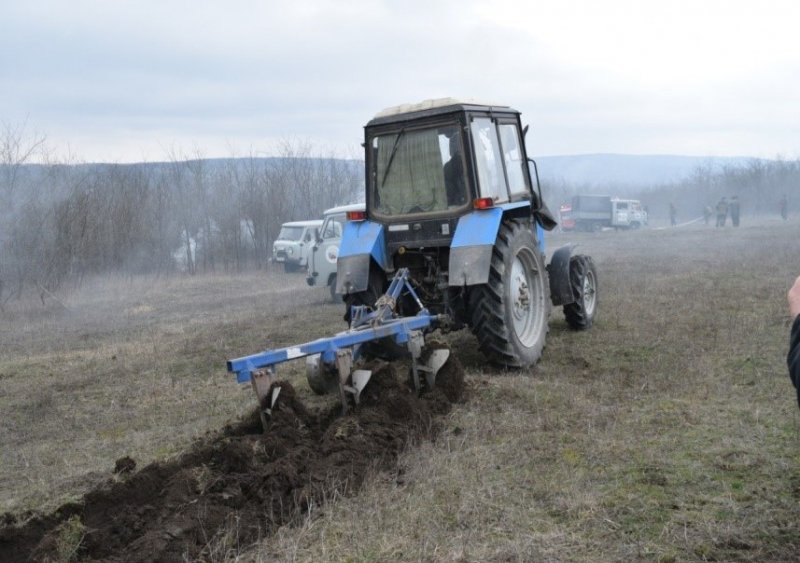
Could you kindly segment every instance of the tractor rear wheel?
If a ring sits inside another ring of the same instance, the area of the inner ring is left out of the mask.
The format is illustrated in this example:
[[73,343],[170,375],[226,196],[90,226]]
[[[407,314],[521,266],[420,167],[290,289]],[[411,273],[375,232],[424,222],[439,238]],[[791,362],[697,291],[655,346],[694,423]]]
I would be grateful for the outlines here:
[[597,276],[595,267],[591,257],[584,255],[577,255],[570,258],[570,282],[573,294],[576,298],[576,302],[564,305],[563,309],[566,321],[570,327],[576,330],[586,330],[592,326],[596,311],[597,301]]
[[537,247],[529,222],[510,221],[502,223],[493,250],[488,283],[471,288],[469,300],[472,332],[476,335],[481,350],[491,362],[504,367],[519,368],[530,366],[539,360],[545,345],[550,309],[549,285],[543,256]]

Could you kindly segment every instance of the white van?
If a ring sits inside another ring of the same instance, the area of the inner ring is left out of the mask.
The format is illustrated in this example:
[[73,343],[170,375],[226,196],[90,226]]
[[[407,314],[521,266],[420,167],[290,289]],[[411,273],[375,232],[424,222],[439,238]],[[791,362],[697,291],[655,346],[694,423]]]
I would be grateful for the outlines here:
[[308,264],[308,270],[306,280],[309,286],[320,285],[327,285],[330,289],[332,301],[339,301],[341,297],[335,294],[338,253],[347,212],[354,211],[365,211],[365,203],[358,203],[331,208],[325,211],[319,237],[310,252]]
[[273,244],[272,258],[273,262],[282,263],[287,273],[296,272],[307,267],[310,251],[319,236],[319,229],[322,225],[322,220],[288,222],[283,224],[277,239]]

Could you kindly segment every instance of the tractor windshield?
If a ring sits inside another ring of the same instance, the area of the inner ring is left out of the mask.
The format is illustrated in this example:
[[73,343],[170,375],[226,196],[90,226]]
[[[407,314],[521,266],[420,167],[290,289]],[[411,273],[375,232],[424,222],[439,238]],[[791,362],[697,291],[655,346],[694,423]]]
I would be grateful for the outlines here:
[[370,188],[372,197],[371,206],[376,213],[389,216],[423,213],[438,213],[462,206],[468,202],[464,158],[463,143],[458,124],[452,123],[427,128],[407,129],[376,136],[371,139],[372,159],[371,163]]

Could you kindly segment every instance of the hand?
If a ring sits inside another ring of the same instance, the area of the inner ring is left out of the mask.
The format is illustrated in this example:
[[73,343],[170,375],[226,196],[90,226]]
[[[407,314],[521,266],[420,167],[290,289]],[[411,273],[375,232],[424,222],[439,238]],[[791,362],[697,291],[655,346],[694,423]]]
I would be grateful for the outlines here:
[[792,318],[793,319],[800,315],[800,276],[795,281],[793,285],[788,292],[787,297],[788,302],[789,306],[789,311]]

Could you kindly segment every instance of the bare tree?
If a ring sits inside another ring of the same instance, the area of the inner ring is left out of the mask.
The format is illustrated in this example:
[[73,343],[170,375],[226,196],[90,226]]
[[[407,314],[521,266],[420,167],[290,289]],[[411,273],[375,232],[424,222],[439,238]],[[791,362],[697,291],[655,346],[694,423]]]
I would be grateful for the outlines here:
[[285,221],[320,217],[323,209],[354,200],[363,190],[363,164],[329,155],[320,157],[309,142],[285,141],[277,147],[278,157],[259,158],[254,155],[220,162],[205,159],[199,151],[186,155],[172,149],[166,163],[124,165],[45,162],[34,166],[29,162],[44,139],[32,139],[26,151],[18,130],[7,129],[4,152],[6,160],[0,179],[0,196],[11,203],[0,210],[3,221],[0,230],[0,285],[0,303],[22,295],[25,286],[38,288],[41,296],[51,296],[69,278],[79,283],[85,276],[111,272],[171,271],[178,250],[182,253],[187,272],[212,271],[221,266],[228,270],[241,270],[248,267],[265,268],[270,255],[271,243]]
[[0,203],[6,211],[13,212],[16,203],[15,194],[18,187],[20,171],[24,165],[30,162],[43,151],[46,140],[44,135],[28,132],[27,121],[19,125],[13,125],[6,122],[0,122],[0,168],[2,175],[0,181]]
[[[27,197],[18,195],[23,167],[44,151],[46,136],[28,132],[27,120],[18,126],[5,122],[0,123],[0,188],[0,308],[10,299],[21,294],[24,285],[23,266],[19,259],[19,252],[14,249],[10,240],[12,233],[19,229],[19,216],[16,212],[21,200],[30,202],[36,194],[31,192]],[[33,215],[28,218],[34,221],[33,225],[38,225],[41,220],[38,216]]]

